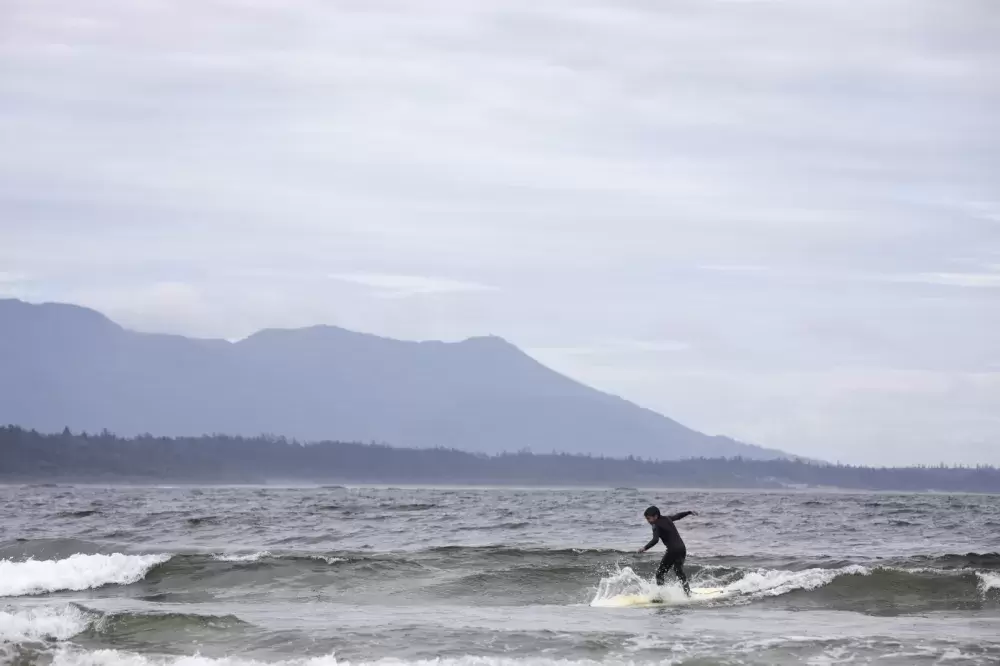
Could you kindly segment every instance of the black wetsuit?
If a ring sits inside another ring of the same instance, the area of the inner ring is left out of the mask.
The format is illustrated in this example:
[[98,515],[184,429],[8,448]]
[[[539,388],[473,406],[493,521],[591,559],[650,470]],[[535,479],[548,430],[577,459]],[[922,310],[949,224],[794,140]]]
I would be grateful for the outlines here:
[[690,594],[690,589],[688,581],[683,569],[683,564],[686,557],[686,547],[673,522],[692,514],[690,510],[669,516],[662,516],[652,523],[653,539],[644,547],[645,551],[655,546],[657,542],[662,540],[667,550],[656,572],[656,580],[658,585],[662,585],[666,572],[672,568],[683,586],[685,593]]

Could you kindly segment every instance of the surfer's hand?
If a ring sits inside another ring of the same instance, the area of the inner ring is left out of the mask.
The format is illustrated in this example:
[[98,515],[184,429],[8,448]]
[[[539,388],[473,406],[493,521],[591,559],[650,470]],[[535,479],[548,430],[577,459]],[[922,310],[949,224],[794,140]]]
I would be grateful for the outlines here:
[[645,548],[643,547],[642,547],[637,550],[637,553],[643,553],[645,552]]

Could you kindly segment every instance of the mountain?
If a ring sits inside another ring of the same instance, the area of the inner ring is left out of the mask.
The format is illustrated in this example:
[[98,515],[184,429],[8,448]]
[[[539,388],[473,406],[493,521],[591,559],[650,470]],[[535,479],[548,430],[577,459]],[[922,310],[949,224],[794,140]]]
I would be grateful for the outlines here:
[[327,326],[290,330],[264,330],[236,343],[128,331],[98,312],[77,306],[0,300],[0,421],[43,430],[109,430],[121,434],[195,435],[214,432],[248,436],[267,432],[305,440],[377,441],[405,447],[448,447],[483,453],[523,450],[669,459],[688,457],[740,456],[765,459],[785,456],[781,452],[699,433],[659,414],[584,385],[548,369],[503,339],[483,336],[456,343],[398,341]]

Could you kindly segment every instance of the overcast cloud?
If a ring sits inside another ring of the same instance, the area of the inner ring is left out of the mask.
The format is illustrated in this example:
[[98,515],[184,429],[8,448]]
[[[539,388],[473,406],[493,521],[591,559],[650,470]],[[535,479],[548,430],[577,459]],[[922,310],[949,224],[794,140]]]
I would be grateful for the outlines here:
[[706,431],[832,460],[875,463],[1000,462],[1000,5],[992,0],[834,2],[792,1],[573,1],[5,0],[0,7],[0,295],[87,304],[134,328],[237,339],[259,328],[327,323],[410,340],[500,334],[554,368]]

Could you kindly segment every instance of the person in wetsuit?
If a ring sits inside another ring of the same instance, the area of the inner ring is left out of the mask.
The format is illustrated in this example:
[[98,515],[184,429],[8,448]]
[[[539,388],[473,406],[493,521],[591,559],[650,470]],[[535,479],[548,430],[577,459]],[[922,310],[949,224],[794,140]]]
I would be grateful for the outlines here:
[[652,526],[653,536],[652,540],[639,550],[639,554],[645,552],[662,540],[667,549],[656,572],[656,581],[658,585],[662,585],[666,572],[672,568],[680,581],[686,594],[690,596],[690,587],[682,565],[686,557],[686,547],[675,526],[674,522],[690,515],[695,515],[695,511],[685,511],[669,516],[662,516],[657,506],[651,506],[644,511],[645,520]]

